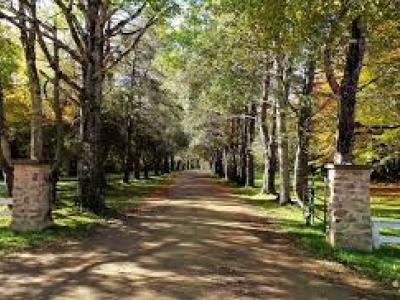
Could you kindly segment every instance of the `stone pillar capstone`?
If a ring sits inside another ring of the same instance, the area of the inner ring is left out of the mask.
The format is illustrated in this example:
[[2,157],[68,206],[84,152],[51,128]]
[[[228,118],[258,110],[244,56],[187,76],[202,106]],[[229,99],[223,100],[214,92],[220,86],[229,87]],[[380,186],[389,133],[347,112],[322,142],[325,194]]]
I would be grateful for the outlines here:
[[45,164],[35,161],[25,160],[14,162],[14,185],[13,196],[14,202],[12,212],[12,217],[11,228],[16,231],[28,231],[41,230],[51,225],[50,202],[50,176],[51,168],[49,164]]
[[328,224],[327,239],[332,246],[345,249],[363,251],[372,251],[372,235],[370,209],[369,189],[370,177],[370,168],[366,166],[350,165],[327,165],[328,175],[328,210],[327,214],[328,218]]

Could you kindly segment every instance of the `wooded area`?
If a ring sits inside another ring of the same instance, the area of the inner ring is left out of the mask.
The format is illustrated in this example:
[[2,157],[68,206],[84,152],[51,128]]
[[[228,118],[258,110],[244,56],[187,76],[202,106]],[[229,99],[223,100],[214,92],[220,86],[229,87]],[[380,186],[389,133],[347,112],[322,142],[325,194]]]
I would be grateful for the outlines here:
[[[73,299],[121,299],[126,297],[138,299],[248,299],[265,299],[266,292],[275,299],[353,299],[378,293],[377,299],[399,291],[400,269],[399,251],[400,183],[400,0],[0,0],[0,168],[3,174],[0,197],[0,256],[16,255],[0,262],[0,288],[4,294],[22,299],[64,296]],[[15,252],[47,245],[31,255],[20,255]],[[361,274],[382,283],[369,282]]]
[[307,203],[307,179],[313,169],[318,169],[328,163],[345,164],[363,164],[373,166],[373,180],[396,182],[398,148],[397,144],[399,103],[397,81],[394,76],[399,70],[399,3],[394,1],[257,1],[250,3],[239,1],[206,1],[192,4],[187,11],[179,31],[171,33],[175,39],[167,56],[175,65],[174,79],[179,78],[189,86],[186,96],[190,101],[189,111],[196,116],[196,123],[191,122],[192,146],[205,157],[211,156],[216,173],[242,185],[253,186],[255,169],[262,169],[264,173],[263,193],[276,193],[275,177],[279,178],[279,202],[285,205],[295,198]]
[[[155,25],[162,26],[167,18],[176,12],[176,5],[167,1],[144,2],[140,3],[129,1],[114,3],[106,1],[91,1],[87,3],[70,1],[33,1],[2,1],[0,15],[2,21],[2,95],[2,146],[4,171],[12,195],[12,159],[29,157],[33,160],[52,162],[52,178],[54,190],[61,172],[77,175],[79,180],[79,198],[82,205],[95,212],[101,212],[104,208],[105,172],[124,171],[124,182],[129,182],[132,170],[136,178],[148,176],[150,169],[157,173],[169,171],[170,161],[174,161],[174,154],[188,143],[181,125],[180,107],[171,92],[163,87],[162,75],[153,62],[161,42],[156,33]],[[12,37],[20,35],[19,40]],[[30,135],[30,150],[28,139]]]
[[290,203],[293,188],[299,201],[307,202],[307,181],[312,164],[318,167],[333,161],[337,164],[370,164],[374,165],[373,178],[380,181],[398,181],[399,87],[396,75],[400,69],[398,1],[351,1],[254,1],[250,3],[232,0],[216,1],[65,1],[5,0],[0,3],[1,41],[0,127],[3,169],[11,196],[13,177],[13,160],[23,158],[52,162],[53,194],[60,175],[77,175],[79,182],[79,198],[82,206],[99,213],[104,209],[105,174],[120,172],[128,183],[132,172],[135,178],[148,177],[150,169],[156,174],[167,172],[179,165],[188,166],[185,160],[200,159],[210,162],[216,173],[241,185],[254,186],[256,169],[264,172],[263,193],[278,193],[280,204]]

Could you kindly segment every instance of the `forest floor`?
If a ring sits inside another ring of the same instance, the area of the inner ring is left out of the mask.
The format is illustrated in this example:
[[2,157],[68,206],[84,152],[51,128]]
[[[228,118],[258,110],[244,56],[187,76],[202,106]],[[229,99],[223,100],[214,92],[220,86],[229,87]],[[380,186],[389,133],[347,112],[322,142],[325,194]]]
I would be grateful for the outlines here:
[[0,262],[0,289],[2,298],[9,299],[202,299],[397,299],[377,283],[369,280],[339,264],[321,260],[296,246],[292,236],[278,230],[277,225],[258,210],[231,194],[229,190],[205,174],[198,172],[183,172],[175,178],[172,184],[161,188],[150,196],[138,207],[126,212],[124,218],[112,220],[95,227],[91,235],[83,239],[65,241],[64,243],[3,257]]

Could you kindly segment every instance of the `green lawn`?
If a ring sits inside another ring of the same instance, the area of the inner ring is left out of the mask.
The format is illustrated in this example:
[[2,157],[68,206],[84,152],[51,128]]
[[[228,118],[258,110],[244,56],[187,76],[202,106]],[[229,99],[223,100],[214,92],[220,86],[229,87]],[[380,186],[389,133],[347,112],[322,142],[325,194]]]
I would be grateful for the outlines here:
[[[322,222],[317,220],[313,226],[309,227],[305,226],[301,210],[297,205],[291,205],[282,207],[278,205],[276,200],[271,196],[259,194],[262,179],[258,179],[255,188],[246,188],[238,187],[233,184],[229,184],[233,193],[263,211],[267,217],[273,219],[282,231],[293,235],[300,246],[310,251],[323,258],[339,262],[351,267],[370,277],[381,281],[389,286],[397,287],[400,283],[400,246],[391,245],[383,246],[380,250],[375,250],[371,253],[363,253],[332,248],[325,240]],[[400,194],[385,195],[374,192],[371,199],[371,210],[373,217],[386,218],[395,218],[400,219]],[[320,182],[318,186],[324,186]],[[321,207],[321,202],[317,204]]]
[[[89,212],[80,211],[79,206],[75,206],[76,185],[76,181],[66,178],[58,185],[59,193],[59,198],[53,210],[54,225],[49,228],[39,232],[16,233],[8,228],[10,221],[10,217],[0,217],[0,256],[25,249],[31,247],[41,246],[64,238],[81,237],[89,234],[92,226],[103,223],[107,217],[93,214]],[[112,216],[133,208],[138,204],[139,200],[156,188],[169,182],[170,176],[152,177],[148,180],[134,180],[129,184],[123,184],[120,176],[110,176],[108,179],[108,185],[106,201]],[[0,210],[6,210],[6,207],[0,206]],[[0,192],[4,197],[4,189]]]

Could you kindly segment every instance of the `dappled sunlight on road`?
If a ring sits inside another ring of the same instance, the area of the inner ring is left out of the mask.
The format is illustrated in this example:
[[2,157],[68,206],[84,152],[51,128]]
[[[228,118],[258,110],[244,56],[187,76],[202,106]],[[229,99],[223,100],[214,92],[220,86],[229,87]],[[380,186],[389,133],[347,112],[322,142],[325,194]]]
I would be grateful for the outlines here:
[[216,184],[204,174],[196,172],[186,172],[178,176],[171,187],[162,189],[148,198],[141,207],[129,213],[122,220],[114,220],[96,228],[91,236],[81,241],[66,241],[55,246],[4,258],[0,264],[0,286],[2,297],[16,299],[360,299],[382,299],[382,295],[373,296],[374,291],[379,291],[379,287],[367,280],[361,278],[337,265],[318,260],[295,248],[290,238],[274,230],[274,225],[249,206],[229,194],[226,189]]

